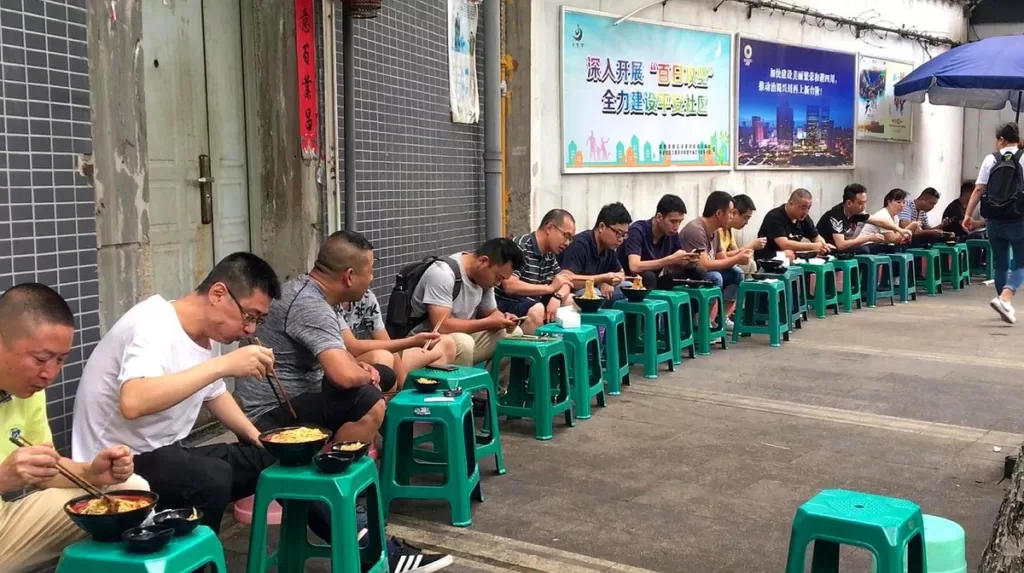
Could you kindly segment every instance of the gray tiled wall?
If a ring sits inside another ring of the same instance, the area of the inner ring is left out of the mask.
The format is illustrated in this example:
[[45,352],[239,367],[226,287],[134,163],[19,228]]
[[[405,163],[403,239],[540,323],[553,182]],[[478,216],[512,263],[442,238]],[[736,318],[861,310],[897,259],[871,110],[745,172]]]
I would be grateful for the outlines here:
[[0,103],[0,291],[18,283],[34,281],[54,286],[68,300],[77,318],[76,344],[60,379],[47,390],[49,420],[57,447],[64,449],[69,441],[71,406],[85,358],[99,340],[94,194],[89,181],[78,173],[78,157],[92,150],[87,57],[85,0],[0,0]]
[[[445,254],[474,247],[484,238],[483,122],[475,125],[453,124],[450,111],[447,39],[447,2],[432,0],[387,0],[377,19],[355,21],[356,98],[357,228],[375,244],[378,261],[374,290],[384,305],[395,275],[402,266],[430,254]],[[343,158],[343,113],[341,3],[337,4],[339,16],[337,21],[339,154]],[[483,92],[482,18],[477,53],[478,78],[481,96]],[[339,194],[343,196],[343,174],[339,173]]]

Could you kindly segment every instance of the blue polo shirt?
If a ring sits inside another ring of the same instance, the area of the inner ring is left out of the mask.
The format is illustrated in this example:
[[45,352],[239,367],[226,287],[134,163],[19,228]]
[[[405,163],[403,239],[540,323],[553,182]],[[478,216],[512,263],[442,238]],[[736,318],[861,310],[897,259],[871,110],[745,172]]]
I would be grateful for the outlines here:
[[666,257],[684,248],[678,234],[663,236],[659,242],[654,242],[653,224],[651,220],[641,220],[632,223],[629,229],[629,234],[622,246],[618,250],[619,262],[628,275],[635,274],[630,269],[628,263],[629,255],[640,255],[642,261],[655,260]]
[[602,252],[598,251],[598,242],[593,230],[585,230],[575,236],[569,247],[562,253],[560,261],[561,268],[577,275],[590,276],[618,272],[622,269],[615,250],[607,249]]

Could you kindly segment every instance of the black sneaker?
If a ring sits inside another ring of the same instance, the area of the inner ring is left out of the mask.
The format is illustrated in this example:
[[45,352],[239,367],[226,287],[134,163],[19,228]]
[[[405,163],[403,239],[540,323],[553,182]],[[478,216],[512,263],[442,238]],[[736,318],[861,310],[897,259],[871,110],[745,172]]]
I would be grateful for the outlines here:
[[397,538],[392,538],[391,551],[389,555],[389,567],[390,573],[431,573],[439,571],[453,563],[453,559],[450,555],[426,554],[421,550]]

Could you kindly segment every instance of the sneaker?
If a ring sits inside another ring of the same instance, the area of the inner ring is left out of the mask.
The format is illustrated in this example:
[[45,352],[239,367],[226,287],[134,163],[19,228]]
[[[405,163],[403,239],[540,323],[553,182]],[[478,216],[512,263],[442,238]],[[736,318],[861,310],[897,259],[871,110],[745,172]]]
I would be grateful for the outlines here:
[[725,327],[728,332],[732,332],[734,328],[734,323],[732,319],[726,318],[725,321]]
[[990,302],[990,306],[998,313],[1003,321],[1009,324],[1015,324],[1015,312],[1011,303],[1003,301],[1001,298],[997,297]]
[[453,559],[450,555],[426,554],[421,550],[394,537],[389,545],[389,567],[390,573],[431,573],[439,571],[453,563]]

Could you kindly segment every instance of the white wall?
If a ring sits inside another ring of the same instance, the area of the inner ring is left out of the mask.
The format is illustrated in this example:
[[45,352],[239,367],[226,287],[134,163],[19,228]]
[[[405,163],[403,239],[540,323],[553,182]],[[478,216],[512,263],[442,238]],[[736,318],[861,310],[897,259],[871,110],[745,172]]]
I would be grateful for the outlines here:
[[[981,163],[985,157],[995,151],[995,132],[998,125],[1010,121],[1014,121],[1016,116],[1009,104],[1002,111],[968,109],[964,111],[962,176],[966,180],[974,180],[977,176]],[[970,30],[972,39],[981,39],[998,36],[1024,34],[1024,23],[1014,23],[1012,24],[991,24],[972,26]]]
[[[562,207],[575,214],[580,228],[590,227],[601,205],[622,200],[635,219],[652,217],[659,196],[669,192],[682,196],[692,214],[699,213],[708,194],[715,189],[751,195],[759,211],[744,233],[753,237],[766,210],[785,201],[792,190],[803,186],[815,195],[814,219],[840,200],[844,185],[857,180],[869,187],[869,207],[881,206],[881,197],[893,186],[916,192],[930,185],[943,192],[943,204],[957,194],[961,174],[963,109],[914,104],[913,144],[857,142],[855,170],[815,171],[741,171],[689,173],[561,175],[560,43],[561,5],[565,5],[622,15],[651,2],[647,0],[533,0],[531,93],[532,115],[532,194],[531,215],[535,223],[548,209]],[[669,22],[726,32],[733,32],[810,46],[862,53],[920,64],[930,58],[918,44],[892,36],[887,39],[867,38],[859,40],[846,30],[832,31],[801,24],[801,18],[756,10],[748,21],[746,7],[726,0],[716,13],[712,9],[720,0],[670,0],[664,7],[660,4],[637,13],[636,18]],[[798,0],[802,4],[830,14],[878,20],[896,28],[902,25],[935,34],[964,39],[966,25],[961,8],[942,0]],[[930,47],[932,57],[943,49]]]

